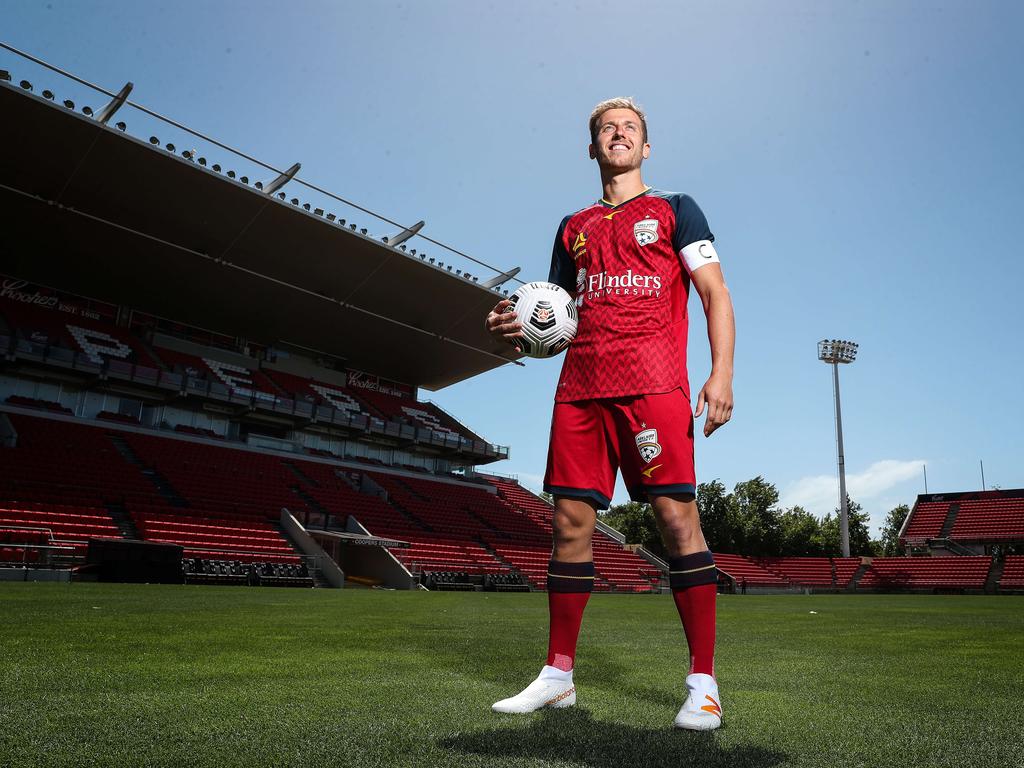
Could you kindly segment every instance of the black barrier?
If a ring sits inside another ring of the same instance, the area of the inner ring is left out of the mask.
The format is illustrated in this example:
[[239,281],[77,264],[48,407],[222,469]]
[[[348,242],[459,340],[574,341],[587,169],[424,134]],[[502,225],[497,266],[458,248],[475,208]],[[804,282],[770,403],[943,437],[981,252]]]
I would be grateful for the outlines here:
[[179,545],[131,540],[105,539],[89,539],[86,559],[88,570],[96,574],[101,582],[159,583],[179,584],[184,582],[182,562],[184,548]]

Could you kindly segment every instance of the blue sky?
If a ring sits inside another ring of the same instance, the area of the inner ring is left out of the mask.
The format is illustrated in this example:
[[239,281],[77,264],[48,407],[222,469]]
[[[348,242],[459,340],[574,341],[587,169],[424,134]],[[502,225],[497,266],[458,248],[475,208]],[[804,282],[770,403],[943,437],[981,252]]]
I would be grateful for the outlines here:
[[[926,461],[931,492],[980,488],[979,460],[984,460],[987,482],[1007,488],[1024,486],[1024,366],[1021,354],[1024,271],[1017,229],[1024,211],[1024,51],[1019,42],[1024,6],[1013,2],[931,3],[894,2],[662,3],[560,2],[246,3],[10,2],[0,2],[0,38],[112,90],[131,79],[136,100],[280,167],[301,160],[303,177],[401,222],[427,221],[425,233],[501,267],[521,266],[526,279],[546,277],[553,233],[562,216],[600,196],[596,168],[587,158],[586,118],[593,103],[613,95],[634,95],[648,111],[652,156],[644,168],[648,184],[693,195],[708,215],[738,316],[734,422],[697,446],[698,477],[733,483],[761,474],[779,486],[784,500],[824,514],[837,502],[830,370],[815,359],[815,341],[825,337],[852,338],[861,344],[858,362],[842,370],[847,465],[852,495],[880,522],[888,508],[922,491],[921,466]],[[525,368],[508,366],[437,393],[424,393],[492,441],[512,446],[512,459],[494,467],[536,486],[543,471],[552,395],[560,362],[531,360]],[[80,102],[92,96],[2,51],[0,66]],[[709,357],[700,305],[693,297],[690,368],[694,392],[707,377]],[[183,135],[126,112],[131,133],[188,144]],[[391,227],[363,219],[372,232],[387,234]],[[201,148],[212,159],[226,160],[223,151]]]

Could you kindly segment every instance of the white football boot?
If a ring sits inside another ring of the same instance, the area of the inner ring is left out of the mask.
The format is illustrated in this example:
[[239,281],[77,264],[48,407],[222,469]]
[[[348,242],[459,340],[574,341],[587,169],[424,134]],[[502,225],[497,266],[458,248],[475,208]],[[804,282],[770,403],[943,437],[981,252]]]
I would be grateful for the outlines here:
[[675,727],[684,729],[697,730],[712,730],[720,727],[722,720],[722,711],[717,683],[713,677],[706,674],[699,673],[687,675],[686,682],[689,693],[687,700],[679,711],[674,722]]
[[519,694],[499,701],[492,705],[492,711],[504,713],[529,713],[545,707],[562,708],[573,706],[577,700],[571,672],[565,672],[549,666],[545,666],[538,677]]

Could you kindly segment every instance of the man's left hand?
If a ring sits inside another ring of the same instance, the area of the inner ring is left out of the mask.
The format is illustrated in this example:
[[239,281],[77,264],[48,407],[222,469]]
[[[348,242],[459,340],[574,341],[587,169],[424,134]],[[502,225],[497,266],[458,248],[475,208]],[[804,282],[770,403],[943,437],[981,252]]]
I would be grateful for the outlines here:
[[707,438],[716,430],[730,420],[733,409],[732,375],[713,373],[698,394],[695,418],[701,417],[706,403],[708,411],[704,427],[704,434]]

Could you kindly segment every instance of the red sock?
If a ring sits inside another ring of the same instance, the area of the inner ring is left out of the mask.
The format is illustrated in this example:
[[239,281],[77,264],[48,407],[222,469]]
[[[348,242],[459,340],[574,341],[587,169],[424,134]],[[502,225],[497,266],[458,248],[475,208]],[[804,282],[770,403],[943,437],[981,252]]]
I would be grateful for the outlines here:
[[590,592],[565,593],[549,592],[548,596],[550,620],[548,654],[546,664],[565,671],[573,670],[577,642],[584,610],[590,596]]
[[566,672],[573,669],[577,642],[584,610],[593,587],[594,573],[593,562],[567,563],[551,560],[548,567],[549,637],[548,655],[546,664]]
[[682,622],[690,653],[690,665],[689,674],[702,673],[714,676],[714,654],[716,623],[716,599],[717,585],[712,583],[692,586],[673,590],[673,597]]

